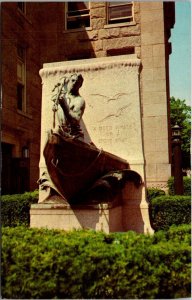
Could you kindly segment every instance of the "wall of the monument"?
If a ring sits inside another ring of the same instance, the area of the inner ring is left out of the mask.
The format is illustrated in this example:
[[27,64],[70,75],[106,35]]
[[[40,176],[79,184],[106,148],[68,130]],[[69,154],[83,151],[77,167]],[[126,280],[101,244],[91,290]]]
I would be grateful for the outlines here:
[[[109,57],[80,60],[73,62],[64,62],[44,64],[44,68],[40,72],[43,84],[41,130],[41,150],[43,150],[47,137],[47,133],[53,126],[53,113],[52,109],[53,103],[51,100],[53,87],[59,82],[61,77],[70,76],[73,72],[82,74],[84,81],[83,85],[80,90],[81,96],[85,99],[86,107],[81,125],[84,132],[86,143],[92,141],[97,147],[120,157],[128,161],[131,168],[139,173],[144,180],[143,171],[144,160],[141,126],[140,94],[139,89],[139,72],[141,60],[135,55],[122,55],[117,58]],[[43,161],[43,151],[42,154],[42,168],[44,168]]]

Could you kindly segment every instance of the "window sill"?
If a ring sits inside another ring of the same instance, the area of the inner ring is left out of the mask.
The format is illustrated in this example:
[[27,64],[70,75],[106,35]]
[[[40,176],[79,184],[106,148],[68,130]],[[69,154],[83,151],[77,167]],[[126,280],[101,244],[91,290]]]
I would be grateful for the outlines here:
[[130,21],[132,22],[124,22],[120,23],[110,24],[104,25],[105,30],[106,29],[108,28],[123,27],[132,26],[136,25],[136,22],[134,21]]
[[29,119],[34,119],[31,117],[33,116],[25,112],[18,109],[17,108],[17,113]]
[[91,31],[92,29],[92,27],[84,27],[86,28],[81,28],[71,29],[67,29],[63,30],[64,35],[65,34],[70,33],[80,32],[85,31]]

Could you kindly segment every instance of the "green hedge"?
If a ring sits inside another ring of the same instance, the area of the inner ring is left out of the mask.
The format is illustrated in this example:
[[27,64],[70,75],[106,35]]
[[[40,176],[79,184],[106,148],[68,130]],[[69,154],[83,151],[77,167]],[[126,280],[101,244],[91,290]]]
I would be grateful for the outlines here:
[[1,196],[1,222],[3,226],[8,226],[27,225],[28,227],[30,220],[30,214],[29,216],[30,205],[33,203],[37,203],[38,201],[38,191],[33,191],[35,192],[27,192],[23,194],[5,195]]
[[160,196],[165,195],[165,191],[157,188],[147,188],[147,199],[150,203],[152,199],[158,196]]
[[[191,195],[191,177],[184,176],[183,179],[184,195],[192,196]],[[171,195],[175,195],[174,186],[174,177],[170,177],[168,181],[169,194]]]
[[157,230],[166,229],[170,226],[174,224],[176,225],[183,224],[190,224],[191,220],[191,197],[189,196],[181,196],[177,195],[179,196],[160,196],[153,199],[152,199],[149,207],[151,223],[152,227],[157,231]]
[[151,236],[135,233],[131,231],[124,233],[105,234],[101,232],[87,231],[75,231],[68,233],[54,230],[38,229],[32,229],[20,227],[11,228],[5,227],[2,231],[2,298],[23,299],[135,299],[145,299],[189,297],[191,273],[190,264],[191,260],[190,243],[190,226],[184,225],[165,232],[158,232]]
[[[156,230],[165,229],[169,226],[173,224],[178,224],[189,223],[190,215],[190,204],[189,197],[175,196],[164,196],[165,192],[162,190],[153,188],[149,188],[147,191],[148,199],[150,203],[150,216],[152,227]],[[5,195],[1,197],[1,222],[3,226],[8,226],[13,227],[18,225],[22,225],[29,226],[30,219],[29,212],[31,203],[37,203],[38,199],[38,190],[33,192],[28,192],[23,194],[11,195]],[[161,197],[156,197],[160,195],[164,195]],[[181,199],[182,202],[178,201]]]

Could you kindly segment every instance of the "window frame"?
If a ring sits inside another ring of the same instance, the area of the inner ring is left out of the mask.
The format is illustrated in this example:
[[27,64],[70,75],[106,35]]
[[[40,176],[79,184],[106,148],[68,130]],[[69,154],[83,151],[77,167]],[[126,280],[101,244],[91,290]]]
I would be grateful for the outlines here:
[[[26,95],[26,48],[20,45],[17,45],[17,110],[20,112],[26,113],[27,112]],[[22,90],[21,108],[19,104],[18,92],[19,85],[22,89]],[[22,55],[19,55],[19,48],[22,49]]]
[[68,16],[69,11],[68,10],[68,2],[65,2],[65,30],[67,31],[76,30],[89,29],[90,27],[90,23],[89,26],[72,28],[68,28],[68,20],[72,19],[70,20],[77,18],[75,17],[83,18],[81,19],[89,17],[89,24],[91,20],[90,15],[90,2],[85,1],[87,2],[85,3],[88,3],[88,9],[76,10],[72,12],[79,12],[83,11],[81,12],[88,10],[88,13],[86,14],[79,14],[71,16]]
[[[134,21],[134,2],[132,1],[127,2],[129,1],[118,4],[112,4],[110,7],[110,2],[107,2],[106,5],[107,6],[106,11],[107,17],[106,15],[107,26],[120,25],[118,24],[133,23]],[[110,19],[109,15],[110,15],[109,11],[111,7],[118,7],[127,6],[127,5],[131,6],[131,16],[112,18]],[[113,3],[112,1],[111,3]],[[113,22],[110,22],[111,21]]]

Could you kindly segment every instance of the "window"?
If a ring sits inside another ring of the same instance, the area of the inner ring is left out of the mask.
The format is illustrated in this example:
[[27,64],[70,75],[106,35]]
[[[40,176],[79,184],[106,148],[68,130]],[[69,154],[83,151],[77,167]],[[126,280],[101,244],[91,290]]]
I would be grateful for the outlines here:
[[17,51],[17,108],[22,111],[25,112],[26,112],[26,104],[25,85],[26,74],[25,55],[25,48],[18,46]]
[[26,6],[24,5],[27,3],[23,2],[17,2],[17,6],[20,11],[25,14],[26,10]]
[[116,49],[111,49],[107,50],[107,56],[115,56],[122,55],[135,54],[135,48],[133,47],[124,47],[126,48]]
[[113,24],[118,23],[129,22],[133,21],[133,3],[131,2],[109,2],[107,6],[108,7],[107,12],[108,10],[108,24]]
[[66,3],[66,29],[72,29],[81,28],[90,27],[90,15],[89,2],[70,2]]
[[95,57],[95,55],[93,51],[89,50],[79,50],[78,52],[69,54],[67,57],[67,60],[76,60],[87,59]]

